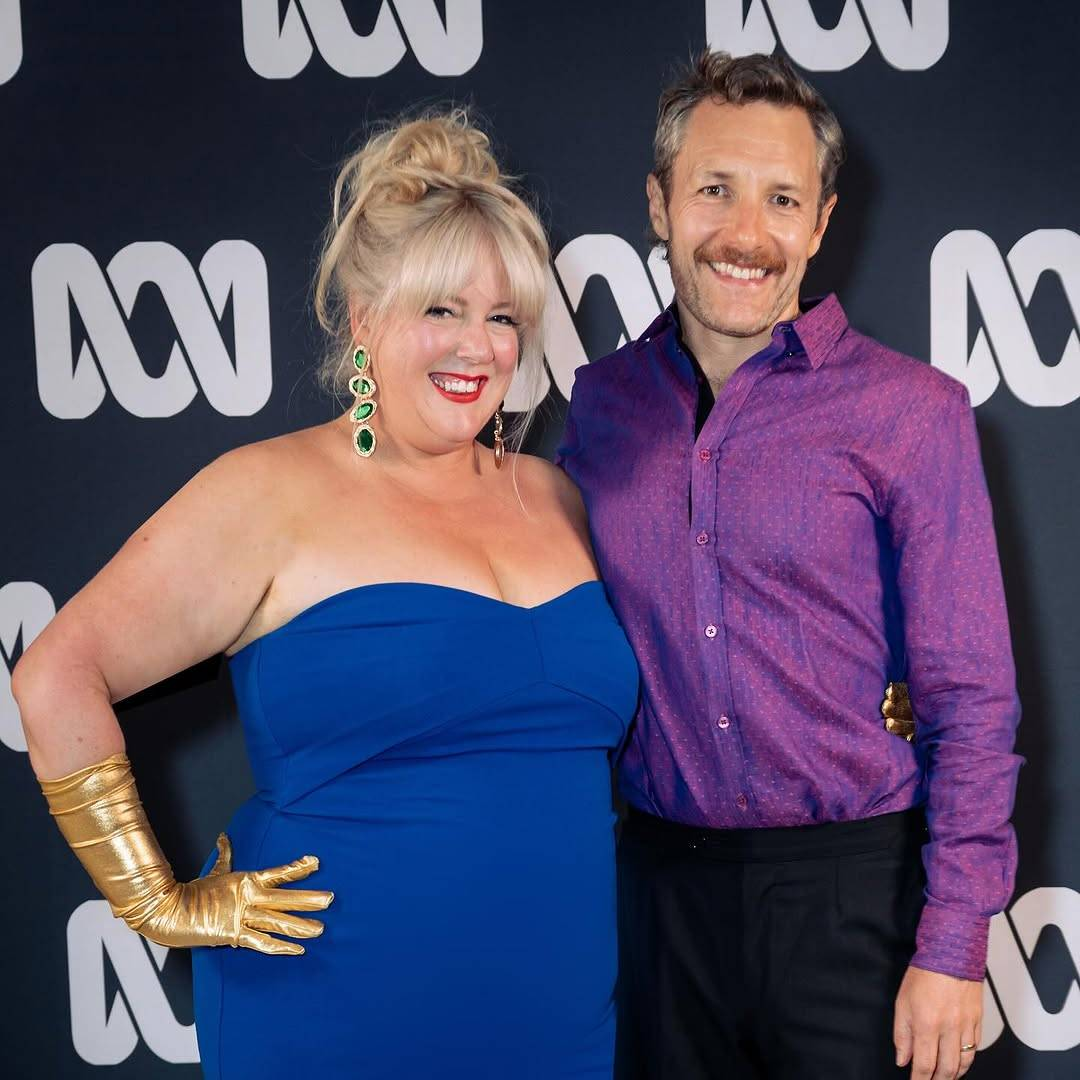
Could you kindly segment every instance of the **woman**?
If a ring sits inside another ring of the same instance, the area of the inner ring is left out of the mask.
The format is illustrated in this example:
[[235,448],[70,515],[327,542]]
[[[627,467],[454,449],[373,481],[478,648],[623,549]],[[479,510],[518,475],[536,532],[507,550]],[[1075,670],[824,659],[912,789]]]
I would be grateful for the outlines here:
[[[581,501],[563,474],[541,460],[503,453],[499,408],[519,364],[538,371],[547,246],[535,217],[505,183],[482,135],[457,113],[405,123],[372,139],[341,172],[316,292],[319,318],[338,338],[328,375],[356,397],[348,412],[329,423],[233,451],[209,466],[148,521],[28,648],[13,677],[33,764],[61,830],[117,913],[152,940],[195,949],[196,1020],[206,1076],[513,1077],[609,1077],[611,1068],[615,963],[612,831],[608,762],[636,705],[636,666],[596,577]],[[139,805],[112,703],[221,650],[227,653],[259,792],[236,813],[204,877],[177,885]],[[475,441],[494,414],[495,452]]]

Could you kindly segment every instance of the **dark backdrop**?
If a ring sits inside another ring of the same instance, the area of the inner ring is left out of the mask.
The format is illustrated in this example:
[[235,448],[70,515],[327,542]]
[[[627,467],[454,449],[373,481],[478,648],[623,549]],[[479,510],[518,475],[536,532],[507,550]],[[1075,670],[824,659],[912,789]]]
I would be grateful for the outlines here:
[[[1080,859],[1074,837],[1080,818],[1077,644],[1080,420],[1080,150],[1076,144],[1078,15],[1068,0],[668,0],[662,3],[565,0],[212,0],[148,3],[0,0],[0,110],[4,222],[0,282],[3,527],[0,531],[0,643],[7,665],[135,527],[205,463],[232,446],[329,419],[335,406],[315,390],[311,372],[321,344],[311,324],[309,279],[335,165],[371,121],[418,102],[472,102],[494,128],[507,165],[535,191],[552,234],[555,255],[548,353],[551,380],[530,448],[548,454],[558,436],[575,368],[639,332],[670,297],[662,266],[646,261],[644,196],[656,97],[673,63],[706,42],[740,52],[783,47],[835,105],[852,147],[825,249],[810,272],[807,295],[836,288],[856,326],[967,381],[973,396],[996,516],[1024,708],[1019,750],[1026,756],[1016,813],[1022,855],[1015,900],[993,927],[981,1077],[1053,1079],[1080,1075]],[[197,1075],[187,956],[148,946],[111,918],[49,821],[27,762],[6,674],[0,681],[0,801],[5,862],[2,1026],[8,1075],[166,1077]],[[227,679],[212,660],[119,708],[149,814],[180,875],[192,875],[250,782]]]

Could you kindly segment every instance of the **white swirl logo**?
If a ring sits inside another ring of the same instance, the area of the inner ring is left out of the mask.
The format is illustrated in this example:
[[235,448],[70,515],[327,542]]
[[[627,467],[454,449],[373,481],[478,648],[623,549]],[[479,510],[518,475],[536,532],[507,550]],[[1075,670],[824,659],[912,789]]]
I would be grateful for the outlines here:
[[[103,402],[107,387],[123,408],[139,417],[165,417],[177,414],[190,404],[200,388],[216,411],[231,416],[250,416],[264,406],[271,392],[272,377],[267,270],[263,256],[255,246],[239,239],[216,242],[201,259],[197,274],[182,252],[164,242],[136,242],[120,250],[102,271],[92,254],[78,245],[60,242],[45,249],[35,260],[31,274],[38,385],[41,401],[49,413],[61,419],[82,419],[92,414]],[[174,339],[165,368],[160,375],[149,375],[126,328],[140,289],[148,283],[158,287],[180,339]],[[223,340],[220,323],[231,297],[235,364]],[[76,345],[72,338],[69,303],[74,303],[89,338]]]
[[35,582],[18,581],[5,584],[0,590],[0,642],[4,655],[5,668],[0,679],[0,741],[11,750],[25,752],[27,747],[18,709],[11,691],[10,673],[17,654],[25,650],[55,616],[55,603],[47,590]]
[[532,395],[523,378],[515,380],[506,399],[508,411],[522,411],[544,399],[553,380],[560,394],[568,401],[573,385],[575,371],[589,361],[575,322],[587,284],[594,277],[603,278],[609,290],[620,318],[620,324],[610,343],[611,351],[638,337],[673,299],[674,291],[667,262],[661,256],[659,249],[654,249],[644,264],[628,241],[613,234],[586,234],[577,237],[565,245],[554,260],[555,275],[549,275],[544,331],[548,370]]
[[[965,383],[975,406],[992,397],[1002,379],[1016,398],[1028,405],[1046,407],[1067,405],[1080,397],[1080,235],[1064,229],[1040,229],[1017,240],[1004,260],[996,244],[984,233],[972,230],[951,231],[936,245],[930,260],[931,310],[931,358],[933,365]],[[1044,272],[1058,276],[1069,305],[1073,324],[1060,357],[1042,361],[1024,313]],[[974,296],[982,321],[969,353],[968,291]]]
[[793,61],[811,71],[836,71],[854,66],[866,53],[874,40],[887,63],[900,70],[926,70],[942,58],[949,41],[949,0],[911,0],[910,17],[904,0],[847,0],[834,27],[823,29],[808,0],[753,0],[744,15],[744,0],[706,0],[706,36],[710,46],[739,56],[759,52],[771,54],[779,41]]
[[991,920],[987,967],[988,977],[985,992],[982,1049],[992,1044],[1004,1033],[1006,1023],[1020,1042],[1036,1051],[1066,1051],[1080,1045],[1080,984],[1073,977],[1061,1008],[1054,1013],[1046,1009],[1027,967],[1042,933],[1052,926],[1059,931],[1075,969],[1080,962],[1080,893],[1066,887],[1043,887],[1034,889],[1016,900],[1006,917],[1004,913]]
[[19,69],[23,56],[23,44],[19,0],[0,0],[0,84],[9,81]]
[[[170,948],[145,940],[112,915],[106,900],[89,900],[80,905],[70,917],[67,928],[68,963],[73,1046],[80,1059],[92,1065],[116,1065],[126,1060],[135,1050],[141,1038],[159,1059],[176,1064],[199,1062],[195,1025],[178,1022],[160,980]],[[105,967],[106,955],[120,987],[108,1001]]]
[[382,0],[372,29],[366,34],[356,32],[341,0],[288,0],[283,19],[279,14],[279,0],[242,0],[243,42],[247,62],[256,73],[267,79],[291,79],[306,67],[316,49],[330,67],[343,76],[353,78],[381,76],[394,68],[411,48],[420,65],[435,76],[458,76],[470,70],[480,58],[483,46],[481,0],[445,0],[445,23],[434,0]]

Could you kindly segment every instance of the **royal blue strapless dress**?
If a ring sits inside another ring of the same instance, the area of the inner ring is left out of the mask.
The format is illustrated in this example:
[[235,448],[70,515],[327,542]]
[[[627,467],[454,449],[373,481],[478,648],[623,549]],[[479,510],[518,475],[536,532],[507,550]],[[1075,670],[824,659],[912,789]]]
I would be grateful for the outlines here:
[[406,582],[363,586],[331,596],[233,655],[230,666],[258,790],[228,824],[236,869],[264,869],[312,852],[322,861],[319,871],[295,887],[333,890],[323,936],[306,942],[302,957],[280,957],[231,948],[194,949],[196,1024],[205,1076],[215,1079],[356,1077],[360,1080],[551,1080],[611,1077],[616,965],[613,822],[608,763],[636,707],[637,666],[599,582],[587,582],[531,610],[452,588]]

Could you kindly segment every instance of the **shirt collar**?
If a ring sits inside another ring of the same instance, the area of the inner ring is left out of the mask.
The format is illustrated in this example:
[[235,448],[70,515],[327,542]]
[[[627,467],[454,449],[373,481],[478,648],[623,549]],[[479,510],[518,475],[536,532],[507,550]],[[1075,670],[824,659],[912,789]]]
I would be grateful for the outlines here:
[[804,302],[802,314],[791,323],[779,323],[774,329],[774,335],[791,331],[798,340],[813,369],[818,369],[834,349],[849,325],[846,315],[835,293],[831,293],[822,298],[813,298]]
[[[778,343],[790,337],[794,337],[808,358],[813,369],[819,368],[836,345],[850,324],[835,293],[831,293],[822,298],[812,298],[805,301],[803,313],[793,321],[777,323],[773,330],[772,339]],[[670,336],[678,342],[681,330],[674,300],[645,330],[636,342],[639,347],[661,337]]]

